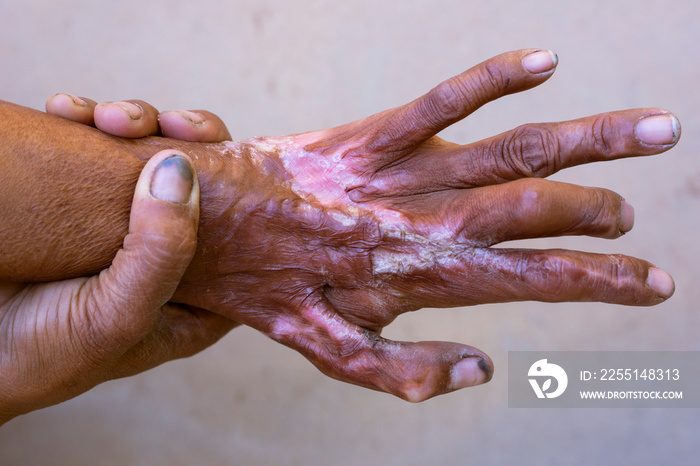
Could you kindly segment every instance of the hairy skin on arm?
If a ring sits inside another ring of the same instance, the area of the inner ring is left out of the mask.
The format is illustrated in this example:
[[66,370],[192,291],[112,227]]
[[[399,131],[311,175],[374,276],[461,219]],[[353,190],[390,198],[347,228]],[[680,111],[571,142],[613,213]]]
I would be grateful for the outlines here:
[[[501,55],[445,82],[414,102],[338,128],[284,137],[215,144],[184,143],[155,137],[131,142],[8,104],[2,104],[2,163],[17,175],[0,189],[6,222],[0,230],[1,247],[0,279],[18,281],[52,280],[93,273],[108,265],[126,232],[131,190],[146,159],[160,149],[175,148],[188,153],[196,167],[201,188],[201,211],[197,253],[172,300],[212,311],[254,328],[303,354],[326,375],[416,401],[489,380],[493,364],[483,352],[463,344],[443,342],[394,342],[381,338],[380,331],[400,314],[428,306],[448,307],[522,300],[564,301],[589,300],[636,305],[658,304],[673,293],[671,278],[645,261],[618,255],[599,255],[561,250],[544,251],[490,248],[503,241],[525,238],[581,234],[615,239],[632,227],[632,210],[619,195],[603,189],[574,186],[540,179],[560,169],[586,162],[662,152],[678,141],[677,120],[659,109],[628,110],[559,124],[528,125],[490,139],[460,147],[434,135],[496,97],[532,88],[549,78],[557,61],[541,70],[527,71],[526,58],[534,49]],[[670,136],[648,145],[639,125],[646,117],[668,122]]]

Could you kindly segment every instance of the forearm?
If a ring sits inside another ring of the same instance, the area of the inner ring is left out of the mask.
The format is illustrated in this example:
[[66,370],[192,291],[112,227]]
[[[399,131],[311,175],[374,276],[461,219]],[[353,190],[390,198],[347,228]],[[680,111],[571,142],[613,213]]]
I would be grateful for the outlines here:
[[146,160],[160,149],[179,147],[175,140],[156,138],[134,142],[113,137],[91,128],[6,102],[0,102],[0,207],[2,214],[0,225],[0,281],[46,281],[94,273],[109,265],[128,230],[128,220],[135,184]]

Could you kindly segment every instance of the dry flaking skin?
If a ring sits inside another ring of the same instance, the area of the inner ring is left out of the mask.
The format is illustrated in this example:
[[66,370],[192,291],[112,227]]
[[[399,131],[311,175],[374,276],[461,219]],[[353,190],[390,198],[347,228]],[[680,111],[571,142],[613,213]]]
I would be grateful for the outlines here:
[[424,307],[451,307],[522,300],[561,301],[597,301],[648,306],[665,300],[670,293],[649,277],[663,274],[646,261],[619,255],[600,255],[564,250],[538,250],[491,248],[498,243],[518,239],[578,234],[615,239],[631,227],[630,209],[618,194],[604,190],[542,180],[559,169],[587,162],[663,152],[675,144],[677,136],[655,147],[638,141],[634,126],[646,116],[671,115],[659,109],[628,110],[562,123],[527,125],[483,141],[462,146],[442,140],[435,134],[490,100],[544,83],[553,70],[533,74],[522,67],[523,58],[538,51],[526,50],[498,56],[444,83],[409,104],[337,128],[278,138],[263,138],[205,146],[180,146],[194,158],[201,186],[202,209],[198,251],[175,297],[176,301],[211,310],[256,329],[303,354],[323,372],[335,378],[416,401],[490,380],[494,365],[485,353],[464,344],[443,342],[394,342],[380,337],[381,330],[399,315]]

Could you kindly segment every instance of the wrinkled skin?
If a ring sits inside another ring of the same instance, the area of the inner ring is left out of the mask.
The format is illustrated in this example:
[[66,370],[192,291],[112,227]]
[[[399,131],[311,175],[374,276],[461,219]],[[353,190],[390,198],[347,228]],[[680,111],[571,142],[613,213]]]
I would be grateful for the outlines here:
[[497,137],[465,146],[445,142],[434,134],[496,97],[530,88],[545,80],[551,73],[530,74],[520,63],[527,50],[499,56],[439,86],[414,102],[338,128],[280,138],[263,138],[212,147],[208,156],[194,160],[202,170],[203,202],[211,208],[203,219],[198,252],[174,299],[221,313],[301,352],[323,372],[335,378],[418,401],[462,387],[488,381],[493,365],[483,352],[462,344],[439,342],[401,343],[383,339],[378,334],[400,314],[426,306],[447,307],[522,300],[565,301],[591,300],[634,305],[651,305],[661,302],[674,291],[670,277],[644,261],[624,256],[597,255],[563,250],[542,251],[490,248],[505,240],[562,235],[588,235],[614,239],[632,227],[632,211],[618,194],[602,189],[580,187],[538,179],[562,168],[586,162],[662,152],[673,145],[679,134],[673,120],[673,135],[655,146],[643,143],[635,134],[635,126],[644,116],[668,114],[661,110],[630,110],[559,124],[528,125]]
[[[534,68],[523,65],[534,49],[503,54],[443,83],[411,103],[341,127],[285,137],[213,144],[191,143],[156,137],[127,141],[104,138],[94,143],[132,152],[139,167],[158,150],[173,148],[186,152],[194,164],[201,189],[201,208],[196,253],[170,301],[194,312],[211,311],[258,330],[303,354],[328,376],[416,401],[490,380],[493,362],[483,352],[463,344],[442,342],[393,342],[380,337],[381,330],[401,314],[424,307],[448,307],[523,300],[562,301],[598,301],[635,305],[654,305],[673,294],[672,278],[645,261],[618,255],[599,255],[562,250],[542,251],[492,248],[505,240],[564,235],[588,235],[614,239],[633,227],[633,210],[619,195],[603,189],[580,187],[541,179],[561,169],[583,163],[659,153],[674,146],[681,132],[676,119],[661,109],[626,110],[564,123],[528,125],[489,139],[462,146],[441,140],[436,134],[491,100],[536,86],[550,77],[557,62],[546,52],[540,52]],[[71,265],[71,274],[93,274],[113,258],[114,246],[108,246],[103,258],[93,244],[88,255]],[[101,229],[123,239],[127,224]],[[59,271],[43,279],[66,278]],[[645,121],[661,127],[650,133]]]
[[[108,268],[95,275],[41,283],[14,283],[0,280],[0,425],[21,414],[67,400],[106,380],[132,375],[149,369],[167,361],[195,354],[215,342],[237,324],[215,313],[166,302],[171,298],[195,252],[199,209],[199,190],[191,165],[184,157],[178,169],[170,150],[152,156],[140,174],[130,213],[129,233]],[[158,132],[177,139],[210,142],[229,138],[227,129],[218,117],[207,112],[169,111],[161,114],[144,102],[135,101],[146,110],[140,118],[118,112],[125,103],[103,103],[97,111],[95,102],[59,93],[48,100],[47,111],[84,124],[93,123],[93,114],[100,123],[100,129],[108,133],[121,132],[124,137],[142,137]],[[4,182],[17,173],[10,168],[4,175]],[[29,244],[41,241],[41,234],[36,232]],[[3,125],[12,124],[7,113],[3,113]],[[52,206],[48,210],[50,217],[59,217]],[[5,202],[0,202],[4,214],[9,209]],[[54,180],[60,181],[61,176],[51,171]],[[29,156],[29,161],[44,154],[40,153]],[[24,138],[28,134],[19,131],[17,138]],[[61,201],[68,201],[66,193],[61,193]],[[31,167],[31,163],[24,163],[21,170]],[[20,221],[29,221],[25,212]],[[4,151],[0,157],[13,157]],[[20,251],[26,260],[31,255]]]

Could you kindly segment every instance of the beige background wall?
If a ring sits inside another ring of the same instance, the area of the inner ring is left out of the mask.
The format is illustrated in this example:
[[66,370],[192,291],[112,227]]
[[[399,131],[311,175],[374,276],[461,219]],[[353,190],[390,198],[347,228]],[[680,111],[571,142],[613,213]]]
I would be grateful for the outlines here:
[[693,0],[479,1],[475,0],[373,1],[347,0],[118,1],[0,0],[0,98],[37,108],[54,92],[70,92],[102,100],[142,98],[161,108],[207,108],[223,116],[235,138],[299,132],[343,123],[408,101],[448,77],[500,52],[527,47],[552,48],[562,59],[555,77],[538,89],[497,102],[446,132],[445,137],[460,142],[472,141],[529,121],[553,121],[629,107],[660,106],[673,110],[683,123],[683,140],[673,152],[653,158],[592,165],[557,175],[558,179],[615,189],[636,207],[637,221],[634,231],[615,242],[578,238],[536,242],[537,246],[559,246],[636,255],[656,263],[675,274],[678,292],[669,302],[654,308],[640,309],[598,304],[506,304],[454,310],[428,310],[400,318],[387,332],[393,338],[458,340],[478,346],[493,356],[497,371],[491,384],[415,405],[327,379],[299,356],[248,329],[238,329],[214,347],[188,360],[170,363],[139,377],[108,383],[71,402],[14,420],[0,430],[0,465],[154,465],[561,464],[691,464],[700,452],[698,410],[519,410],[507,408],[507,353],[514,350],[700,350],[700,244],[697,233],[700,222],[700,122],[697,84],[700,80],[700,3]]

